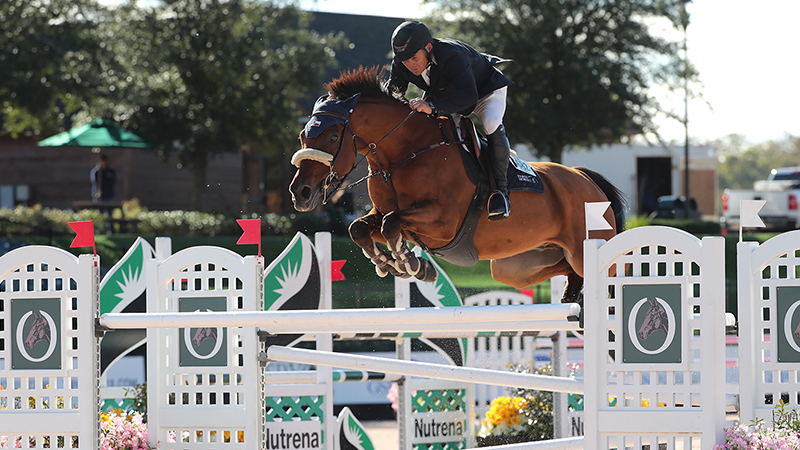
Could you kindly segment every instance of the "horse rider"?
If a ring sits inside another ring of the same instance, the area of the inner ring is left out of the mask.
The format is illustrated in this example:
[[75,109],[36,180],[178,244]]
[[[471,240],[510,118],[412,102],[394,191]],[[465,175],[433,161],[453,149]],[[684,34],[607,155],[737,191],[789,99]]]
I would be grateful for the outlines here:
[[510,206],[506,175],[510,151],[509,144],[502,121],[506,107],[507,86],[513,83],[494,66],[507,60],[481,53],[464,43],[453,39],[434,39],[426,25],[417,21],[405,21],[394,30],[391,40],[394,55],[389,83],[389,89],[400,95],[404,95],[410,82],[425,91],[424,97],[411,100],[410,107],[418,112],[445,116],[454,113],[464,115],[475,114],[481,120],[488,143],[496,189],[489,198],[487,207],[489,220],[501,220],[509,216]]

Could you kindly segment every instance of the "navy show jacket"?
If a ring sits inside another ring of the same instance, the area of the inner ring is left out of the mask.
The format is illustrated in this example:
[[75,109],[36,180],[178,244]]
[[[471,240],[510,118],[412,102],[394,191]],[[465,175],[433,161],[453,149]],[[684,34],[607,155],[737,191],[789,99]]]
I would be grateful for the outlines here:
[[439,115],[448,115],[456,112],[463,115],[468,115],[473,111],[479,99],[512,82],[493,66],[508,61],[494,56],[481,53],[464,43],[453,39],[433,39],[432,60],[430,67],[430,87],[421,76],[415,76],[399,61],[393,60],[389,85],[404,95],[410,82],[425,91],[424,99],[432,104]]

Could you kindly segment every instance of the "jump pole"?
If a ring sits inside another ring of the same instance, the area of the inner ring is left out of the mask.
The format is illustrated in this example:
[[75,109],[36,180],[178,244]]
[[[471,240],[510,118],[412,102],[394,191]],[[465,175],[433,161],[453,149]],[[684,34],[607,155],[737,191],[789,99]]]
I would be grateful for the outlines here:
[[584,450],[584,439],[581,435],[580,437],[575,437],[520,443],[487,447],[493,450]]
[[584,394],[584,383],[575,379],[514,372],[505,372],[487,369],[470,368],[366,356],[360,356],[321,351],[292,348],[280,346],[271,346],[267,352],[267,359],[271,361],[281,361],[356,370],[364,370],[452,381],[510,387],[515,387],[558,392]]
[[[307,370],[303,371],[273,371],[267,372],[265,384],[313,384],[317,383],[317,373],[313,370]],[[399,375],[393,374],[387,374],[380,372],[352,371],[332,370],[332,383],[351,382],[376,381],[397,381],[403,378]]]
[[387,325],[396,326],[395,330],[406,329],[397,325],[418,324],[428,324],[427,329],[431,329],[430,324],[467,323],[481,323],[484,331],[488,329],[504,330],[494,323],[535,321],[523,329],[539,329],[537,322],[558,321],[563,326],[569,322],[566,318],[580,314],[580,305],[573,303],[563,304],[550,304],[470,307],[355,309],[294,311],[190,312],[180,313],[140,313],[136,314],[106,313],[99,318],[99,324],[110,329],[237,327],[261,327],[268,331],[289,327],[295,333],[313,327],[321,331],[325,327],[334,327],[343,332],[349,327],[363,326],[365,331],[381,331],[376,326]]
[[[357,325],[347,324],[313,325],[304,324],[263,327],[259,330],[268,334],[313,334],[330,333],[344,335],[364,334],[371,337],[377,334],[395,334],[394,339],[406,338],[433,338],[478,337],[480,333],[490,333],[496,337],[504,333],[517,333],[521,330],[540,331],[549,335],[561,330],[579,330],[578,322],[562,321],[521,321],[499,322],[462,322],[458,323],[442,322],[420,323],[365,324]],[[488,329],[493,329],[493,332],[484,332]]]
[[[427,330],[419,332],[407,332],[407,330],[400,332],[340,332],[333,335],[334,340],[398,340],[408,338],[414,339],[421,338],[433,339],[464,338],[472,339],[475,338],[529,337],[536,338],[550,338],[556,335],[560,330],[572,330],[570,326],[573,322],[568,322],[565,326],[564,322],[558,321],[559,330],[545,331],[538,330],[538,326],[544,322],[536,322],[537,326],[537,330],[521,330],[531,325],[528,324],[510,331],[477,331],[473,332],[461,331],[433,331]],[[574,326],[576,330],[579,328],[577,322]]]

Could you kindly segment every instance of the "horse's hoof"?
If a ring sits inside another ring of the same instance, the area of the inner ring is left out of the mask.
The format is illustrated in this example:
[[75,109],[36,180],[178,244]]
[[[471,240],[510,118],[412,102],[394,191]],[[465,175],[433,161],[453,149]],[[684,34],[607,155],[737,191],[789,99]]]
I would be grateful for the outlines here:
[[417,279],[424,282],[435,282],[438,278],[438,273],[435,268],[432,264],[424,264],[420,270],[416,275]]
[[379,266],[375,266],[375,271],[378,276],[382,278],[386,277],[387,274],[388,276],[388,271]]
[[561,303],[578,303],[582,305],[583,303],[583,292],[581,291],[577,293],[565,293],[561,300]]

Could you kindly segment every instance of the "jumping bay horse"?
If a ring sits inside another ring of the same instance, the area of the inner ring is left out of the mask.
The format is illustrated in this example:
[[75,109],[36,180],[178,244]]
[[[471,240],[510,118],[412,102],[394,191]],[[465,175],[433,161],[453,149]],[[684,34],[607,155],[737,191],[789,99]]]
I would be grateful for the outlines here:
[[[357,164],[358,154],[364,155],[369,166],[368,189],[373,208],[368,214],[353,221],[349,228],[351,238],[373,262],[379,275],[414,276],[423,281],[436,281],[436,271],[429,262],[410,251],[407,240],[431,252],[449,245],[459,233],[476,190],[462,162],[458,140],[451,128],[441,124],[450,120],[411,112],[407,101],[396,98],[388,91],[384,69],[362,68],[344,73],[324,86],[329,94],[319,99],[311,119],[300,136],[301,148],[291,160],[298,169],[289,187],[296,211],[310,211],[329,198]],[[523,288],[562,274],[569,278],[564,301],[577,301],[583,284],[583,241],[586,237],[584,203],[610,201],[612,207],[603,215],[613,229],[589,232],[591,238],[609,239],[622,230],[624,201],[621,192],[599,174],[584,168],[570,168],[556,163],[537,162],[529,164],[542,179],[544,193],[511,192],[511,214],[503,221],[488,221],[485,211],[481,214],[472,236],[478,260],[491,260],[491,273],[495,280],[517,288]],[[385,243],[388,252],[375,243]]]

